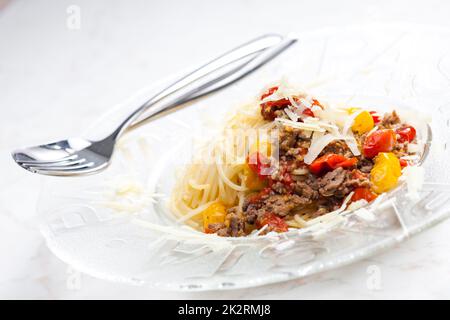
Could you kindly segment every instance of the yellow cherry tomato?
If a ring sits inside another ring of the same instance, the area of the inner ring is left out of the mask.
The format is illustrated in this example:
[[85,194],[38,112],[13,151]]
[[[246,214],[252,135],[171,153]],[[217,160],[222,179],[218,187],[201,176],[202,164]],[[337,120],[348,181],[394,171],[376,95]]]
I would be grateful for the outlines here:
[[375,163],[370,173],[370,180],[372,184],[372,190],[379,194],[390,190],[394,188],[398,183],[398,179],[401,175],[401,168],[399,159],[392,153],[380,152],[375,158]]
[[[372,115],[367,111],[363,111],[358,114],[354,120],[352,127],[351,127],[353,132],[361,134],[365,133],[373,129],[374,125],[374,121]],[[348,108],[347,111],[350,115],[362,109],[358,108],[351,107],[353,108]]]
[[249,190],[253,191],[257,191],[262,189],[266,187],[267,183],[263,180],[259,178],[257,174],[246,164],[244,169],[245,181],[245,185]]
[[227,208],[226,207],[223,203],[219,202],[214,202],[216,203],[213,203],[209,206],[205,210],[201,212],[203,219],[203,223],[205,231],[205,232],[209,232],[208,231],[209,224],[216,223],[224,223],[225,221],[226,212]]

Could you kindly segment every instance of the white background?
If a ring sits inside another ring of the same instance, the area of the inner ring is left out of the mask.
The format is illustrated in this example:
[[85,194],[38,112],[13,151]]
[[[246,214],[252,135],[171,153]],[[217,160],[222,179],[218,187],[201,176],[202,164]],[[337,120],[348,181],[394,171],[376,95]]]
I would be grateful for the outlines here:
[[[212,57],[248,39],[267,32],[284,33],[294,31],[298,33],[327,26],[400,21],[449,26],[450,2],[446,1],[256,1],[235,0],[213,1],[114,1],[108,0],[82,1],[0,0],[0,298],[57,298],[152,298],[295,299],[336,298],[450,298],[450,267],[449,220],[385,253],[343,268],[304,279],[251,289],[208,293],[177,293],[111,283],[77,273],[51,254],[37,230],[35,208],[43,178],[27,173],[12,163],[9,153],[12,148],[76,134],[109,108],[156,80]],[[81,28],[75,31],[67,27],[67,7],[74,4],[81,9]]]

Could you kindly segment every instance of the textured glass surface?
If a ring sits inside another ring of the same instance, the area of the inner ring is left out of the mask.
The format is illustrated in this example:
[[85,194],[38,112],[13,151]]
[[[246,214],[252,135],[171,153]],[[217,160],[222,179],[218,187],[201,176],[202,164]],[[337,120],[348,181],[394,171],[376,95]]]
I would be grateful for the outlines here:
[[[42,220],[41,229],[51,250],[59,257],[79,270],[100,278],[178,290],[196,290],[229,289],[254,286],[296,278],[344,265],[383,250],[447,218],[450,211],[450,172],[448,167],[450,132],[450,32],[444,29],[407,25],[372,25],[299,34],[300,42],[252,76],[227,89],[133,131],[122,139],[111,167],[101,174],[79,178],[50,178],[44,187],[39,204]],[[397,109],[415,115],[421,113],[432,117],[429,131],[423,130],[421,138],[427,140],[427,154],[422,165],[425,171],[425,184],[416,199],[407,195],[406,184],[401,186],[381,199],[377,205],[367,207],[363,214],[344,214],[313,227],[276,236],[230,239],[207,236],[176,224],[166,206],[174,181],[176,168],[186,160],[193,138],[204,133],[207,127],[211,133],[222,122],[224,113],[249,100],[266,85],[287,77],[289,82],[303,84],[313,93],[331,100],[384,110]]]

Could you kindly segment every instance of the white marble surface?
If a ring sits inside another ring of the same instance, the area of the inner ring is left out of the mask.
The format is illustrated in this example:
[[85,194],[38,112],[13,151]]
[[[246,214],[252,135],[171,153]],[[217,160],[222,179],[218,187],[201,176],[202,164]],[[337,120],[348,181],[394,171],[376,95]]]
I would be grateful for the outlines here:
[[[43,178],[25,172],[11,162],[9,152],[14,146],[39,142],[76,133],[79,127],[88,125],[100,114],[151,82],[221,52],[235,44],[265,32],[286,32],[312,29],[327,25],[341,25],[385,21],[406,21],[450,26],[448,15],[450,3],[443,1],[397,1],[394,6],[390,1],[276,1],[245,1],[241,0],[213,1],[86,1],[76,0],[48,1],[0,0],[0,278],[0,298],[78,299],[109,298],[187,298],[261,299],[350,298],[374,299],[393,298],[450,298],[450,263],[449,220],[385,253],[343,268],[301,280],[243,290],[206,293],[187,293],[169,292],[105,282],[74,271],[50,253],[37,229],[35,208]],[[81,9],[81,29],[73,30],[67,27],[67,7],[74,4]]]

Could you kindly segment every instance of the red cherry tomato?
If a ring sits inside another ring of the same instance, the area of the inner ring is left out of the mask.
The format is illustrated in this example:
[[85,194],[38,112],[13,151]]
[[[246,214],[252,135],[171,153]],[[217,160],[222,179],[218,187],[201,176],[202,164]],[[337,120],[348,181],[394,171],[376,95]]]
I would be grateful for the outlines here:
[[359,187],[354,190],[354,193],[351,199],[351,201],[357,201],[362,199],[368,201],[366,202],[370,202],[374,200],[377,196],[377,194],[376,194],[370,190],[370,188]]
[[267,97],[271,95],[277,91],[278,90],[278,86],[275,86],[270,88],[264,93],[263,93],[260,99],[260,100],[264,100]]
[[[264,119],[267,120],[272,121],[275,119],[276,115],[275,116],[275,111],[283,109],[291,105],[291,103],[288,98],[287,100],[286,98],[274,101],[269,101],[262,103],[261,104],[261,113]],[[278,90],[277,86],[269,88],[263,95],[262,93],[261,100],[262,100],[268,97],[274,93]]]
[[403,168],[404,167],[408,166],[408,162],[404,159],[399,159],[400,166]]
[[284,220],[278,216],[273,213],[267,213],[260,219],[258,219],[256,225],[258,229],[262,228],[264,225],[268,225],[269,229],[272,231],[280,232],[284,232],[288,231],[288,226]]
[[[311,117],[315,117],[314,113],[313,112],[310,108],[305,108],[305,110],[301,113],[303,114]],[[323,108],[323,107],[318,100],[314,99],[312,99],[312,104],[313,106],[317,106],[321,108],[322,110]]]
[[315,160],[310,164],[309,169],[313,174],[318,175],[331,170],[341,167],[346,168],[355,166],[357,163],[357,157],[349,158],[344,157],[346,156],[331,153],[323,156]]
[[385,129],[381,130],[378,130],[367,136],[364,142],[363,147],[363,153],[366,158],[372,158],[376,156],[380,152],[390,152],[393,148],[396,142],[396,136],[394,131],[389,129]]
[[314,114],[310,108],[305,108],[305,110],[303,110],[302,114],[306,115],[310,117],[314,117]]
[[396,130],[396,134],[399,135],[398,140],[398,141],[402,143],[405,142],[409,142],[413,141],[416,135],[416,130],[411,126],[406,126]]
[[322,109],[324,109],[320,102],[318,100],[314,99],[312,99],[312,102],[313,106],[317,106],[321,108]]
[[[272,101],[268,101],[261,104],[261,110],[263,117],[267,120],[274,120],[275,116],[275,111],[283,109],[291,105],[291,100],[284,98],[278,100]],[[270,96],[278,90],[278,85],[273,87],[269,88],[266,92],[262,94],[260,100],[264,100],[266,98]],[[314,114],[310,108],[306,108],[302,113],[307,116],[314,117]],[[319,102],[315,99],[313,99],[313,104],[323,108]],[[293,99],[297,101],[299,100],[294,97]]]
[[377,123],[381,122],[381,116],[375,111],[371,111],[368,113],[370,113],[373,119],[374,123],[375,124],[379,124]]
[[[262,107],[265,108],[264,107],[276,109],[280,109],[286,107],[292,103],[287,99],[279,99],[281,100],[269,101],[261,104]],[[261,101],[268,97],[270,96],[278,90],[277,86],[268,89],[268,91],[264,93],[261,97]]]

